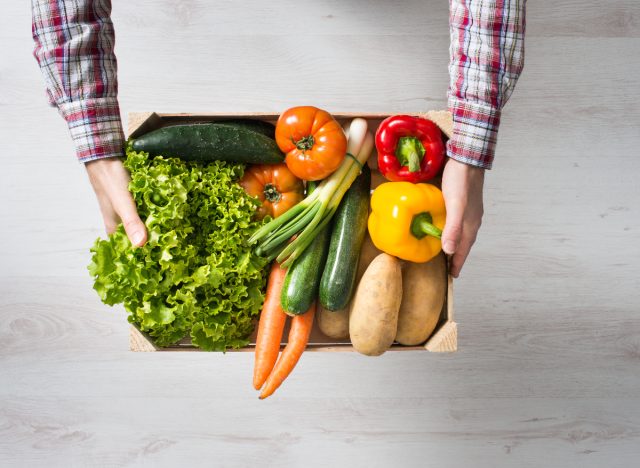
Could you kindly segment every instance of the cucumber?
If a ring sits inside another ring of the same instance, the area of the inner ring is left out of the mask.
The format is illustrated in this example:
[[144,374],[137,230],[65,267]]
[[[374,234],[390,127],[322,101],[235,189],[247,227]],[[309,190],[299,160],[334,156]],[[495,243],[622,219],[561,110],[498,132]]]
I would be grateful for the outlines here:
[[218,160],[240,163],[261,164],[273,164],[283,162],[284,156],[273,139],[258,131],[247,127],[246,123],[240,124],[228,123],[208,123],[177,125],[161,128],[143,135],[131,141],[131,146],[134,151],[146,151],[152,156],[176,157],[190,161],[208,162]]
[[339,206],[334,217],[333,228],[331,233],[329,251],[319,287],[319,298],[321,306],[327,310],[334,311],[340,310],[346,307],[351,299],[353,293],[361,249],[366,234],[371,180],[371,173],[369,168],[366,164],[361,173],[356,179],[346,193]]
[[218,120],[214,122],[195,121],[194,123],[184,124],[185,123],[171,125],[171,128],[189,126],[206,125],[211,124],[232,126],[239,127],[254,131],[275,140],[275,125],[261,120],[249,119],[227,119],[225,120]]
[[[306,312],[317,298],[319,285],[328,251],[331,225],[325,226],[297,260],[287,270],[281,293],[281,306],[287,315],[299,315]],[[309,194],[316,188],[318,182],[308,182]]]
[[217,124],[226,125],[235,125],[239,126],[255,131],[264,135],[270,138],[275,139],[275,126],[272,124],[261,120],[247,119],[230,119],[228,120],[223,120],[214,122]]

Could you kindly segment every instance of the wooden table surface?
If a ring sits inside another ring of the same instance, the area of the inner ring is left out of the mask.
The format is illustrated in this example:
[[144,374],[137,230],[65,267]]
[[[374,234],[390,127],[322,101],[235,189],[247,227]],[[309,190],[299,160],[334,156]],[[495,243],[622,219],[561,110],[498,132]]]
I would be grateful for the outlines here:
[[[456,289],[456,317],[459,324],[459,352],[448,355],[414,352],[388,354],[376,359],[348,353],[309,353],[274,398],[259,402],[250,385],[253,359],[249,353],[129,353],[127,325],[123,308],[103,306],[90,286],[88,248],[102,232],[100,213],[82,167],[76,162],[64,122],[46,103],[42,81],[32,56],[29,3],[4,0],[0,20],[0,340],[0,467],[180,466],[397,467],[632,467],[640,451],[640,78],[640,5],[636,0],[530,1],[525,71],[504,114],[494,169],[486,175],[486,215],[481,234]],[[338,112],[414,112],[445,107],[448,53],[447,2],[361,0],[208,2],[203,0],[114,2],[122,111],[203,112],[278,112],[291,105],[310,103]]]

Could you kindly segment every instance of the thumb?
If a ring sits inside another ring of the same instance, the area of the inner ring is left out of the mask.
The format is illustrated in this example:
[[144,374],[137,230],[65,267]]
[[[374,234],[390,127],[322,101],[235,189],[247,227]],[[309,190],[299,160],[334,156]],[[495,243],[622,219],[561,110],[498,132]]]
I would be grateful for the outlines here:
[[445,225],[441,238],[443,251],[447,254],[450,255],[454,254],[460,243],[462,235],[464,210],[464,205],[459,202],[452,202],[447,207],[447,213]]
[[129,239],[134,246],[139,247],[145,244],[147,240],[147,234],[146,227],[138,215],[134,200],[128,190],[113,195],[112,204],[114,209],[120,218]]

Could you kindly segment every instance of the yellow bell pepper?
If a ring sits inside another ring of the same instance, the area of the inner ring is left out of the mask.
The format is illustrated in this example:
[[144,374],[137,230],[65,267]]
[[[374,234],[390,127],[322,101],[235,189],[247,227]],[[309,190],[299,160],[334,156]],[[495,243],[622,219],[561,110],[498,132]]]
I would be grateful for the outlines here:
[[406,182],[390,182],[382,184],[375,189],[371,199],[371,205],[372,211],[368,220],[368,227],[371,238],[375,246],[382,251],[408,261],[419,263],[427,262],[438,254],[441,249],[440,237],[445,224],[446,213],[444,199],[441,191],[433,185],[421,183],[417,184]]

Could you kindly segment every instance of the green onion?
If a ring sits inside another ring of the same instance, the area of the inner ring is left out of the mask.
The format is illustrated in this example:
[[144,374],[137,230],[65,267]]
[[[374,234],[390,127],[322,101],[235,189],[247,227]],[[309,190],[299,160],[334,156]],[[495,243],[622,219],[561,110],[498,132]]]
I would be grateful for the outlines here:
[[[253,234],[249,241],[258,244],[255,252],[271,259],[276,258],[285,267],[291,265],[303,252],[322,229],[331,219],[344,195],[360,172],[362,166],[366,163],[372,152],[374,144],[373,136],[368,131],[366,119],[356,118],[351,123],[347,131],[348,144],[347,152],[354,157],[347,156],[337,170],[329,177],[319,184],[317,188],[302,201],[279,217],[274,219]],[[294,235],[298,236],[287,245],[287,243]]]

